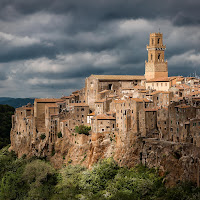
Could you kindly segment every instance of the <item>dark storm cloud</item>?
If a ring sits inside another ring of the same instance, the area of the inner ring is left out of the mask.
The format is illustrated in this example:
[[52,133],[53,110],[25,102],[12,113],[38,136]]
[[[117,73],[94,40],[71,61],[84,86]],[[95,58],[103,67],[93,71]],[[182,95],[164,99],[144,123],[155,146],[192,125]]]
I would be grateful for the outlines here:
[[159,28],[164,35],[164,42],[167,46],[165,57],[168,59],[169,75],[179,75],[180,72],[186,76],[193,71],[199,73],[200,57],[199,53],[200,49],[200,0],[180,0],[176,1],[172,0],[163,1],[157,0],[108,0],[110,1],[100,0],[96,1],[90,0],[10,0],[0,0],[0,47],[0,80],[5,80],[5,83],[0,85],[5,89],[0,91],[0,95],[8,96],[6,92],[7,90],[15,96],[20,95],[24,96],[29,95],[29,90],[33,91],[31,96],[41,96],[52,94],[58,95],[57,91],[61,92],[65,91],[69,92],[84,87],[84,79],[92,74],[133,74],[140,75],[144,74],[145,59],[147,59],[146,45],[148,44],[149,36],[149,32],[158,32]]
[[153,19],[161,17],[162,18],[168,18],[172,20],[175,18],[174,23],[178,25],[198,23],[199,24],[200,15],[199,8],[200,4],[199,0],[176,0],[178,1],[170,0],[165,1],[155,0],[150,1],[144,0],[111,0],[107,1],[103,0],[94,1],[90,0],[86,0],[82,1],[78,0],[58,0],[54,1],[50,0],[18,0],[14,1],[8,0],[2,0],[0,3],[1,13],[3,18],[9,18],[13,14],[15,18],[17,13],[24,15],[28,15],[37,12],[41,11],[45,11],[59,14],[62,13],[67,14],[69,13],[74,16],[75,21],[73,22],[78,23],[77,28],[81,26],[81,23],[85,24],[80,28],[88,28],[90,24],[91,26],[95,26],[94,21],[105,21],[113,19],[136,18],[142,18]]

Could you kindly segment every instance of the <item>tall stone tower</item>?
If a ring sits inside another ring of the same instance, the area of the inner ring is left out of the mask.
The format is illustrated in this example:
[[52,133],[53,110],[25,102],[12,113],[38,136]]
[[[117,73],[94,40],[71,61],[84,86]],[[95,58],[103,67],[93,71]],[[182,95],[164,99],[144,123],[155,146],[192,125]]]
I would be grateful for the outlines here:
[[168,77],[168,68],[167,61],[164,60],[164,52],[167,46],[163,45],[163,34],[161,33],[150,33],[149,45],[147,45],[148,57],[148,61],[145,61],[145,76],[146,80],[149,80],[155,78],[161,78]]

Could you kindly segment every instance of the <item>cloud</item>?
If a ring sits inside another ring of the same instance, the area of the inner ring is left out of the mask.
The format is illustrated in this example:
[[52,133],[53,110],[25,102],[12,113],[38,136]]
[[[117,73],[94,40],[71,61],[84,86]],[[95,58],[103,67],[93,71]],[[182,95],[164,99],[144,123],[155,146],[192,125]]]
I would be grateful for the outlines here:
[[58,97],[63,93],[67,95],[72,91],[84,87],[84,79],[92,74],[144,74],[145,61],[147,58],[146,46],[149,41],[149,33],[159,31],[163,32],[164,42],[167,46],[165,56],[168,60],[169,72],[170,75],[176,75],[180,73],[187,75],[193,71],[198,71],[199,65],[200,40],[199,13],[200,4],[199,0],[188,1],[184,0],[180,1],[173,1],[171,0],[162,2],[157,0],[148,1],[140,0],[128,0],[125,2],[121,0],[100,1],[83,0],[56,1],[48,0],[28,0],[30,1],[20,0],[12,1],[2,0],[0,3],[0,44],[2,48],[0,50],[0,96],[12,96],[16,97],[25,96],[35,96],[39,97],[54,96]]

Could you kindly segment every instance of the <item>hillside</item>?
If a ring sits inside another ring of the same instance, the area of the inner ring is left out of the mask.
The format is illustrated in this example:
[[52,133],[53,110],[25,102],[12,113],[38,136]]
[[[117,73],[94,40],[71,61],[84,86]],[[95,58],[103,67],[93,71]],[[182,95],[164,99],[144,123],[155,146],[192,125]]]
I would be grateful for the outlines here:
[[166,188],[164,184],[164,177],[160,177],[157,169],[150,169],[141,165],[136,166],[133,168],[129,169],[125,167],[121,167],[111,158],[101,160],[90,169],[87,169],[79,165],[71,166],[73,165],[65,166],[59,170],[55,170],[47,161],[36,158],[26,159],[25,154],[21,159],[17,159],[15,153],[7,151],[8,147],[6,147],[0,151],[0,199],[5,200],[23,200],[27,199],[54,200],[62,200],[66,199],[77,200],[81,199],[90,200],[132,200],[136,199],[145,200],[197,200],[199,196],[199,189],[190,183],[181,183],[172,188]]
[[14,113],[14,110],[16,110],[12,107],[7,105],[0,105],[0,149],[4,146],[9,144],[10,142],[10,137],[11,121],[11,117]]
[[27,104],[28,103],[29,103],[33,104],[34,100],[34,98],[16,98],[4,97],[0,97],[0,104],[4,105],[8,105],[13,107],[16,108],[20,107]]

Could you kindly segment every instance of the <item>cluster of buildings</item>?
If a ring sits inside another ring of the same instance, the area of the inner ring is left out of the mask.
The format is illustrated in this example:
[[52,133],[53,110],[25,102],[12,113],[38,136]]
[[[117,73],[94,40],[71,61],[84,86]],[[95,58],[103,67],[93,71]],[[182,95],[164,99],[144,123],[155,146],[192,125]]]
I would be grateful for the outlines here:
[[146,137],[175,142],[183,143],[188,142],[200,147],[200,79],[193,77],[188,77],[178,76],[168,77],[168,63],[164,60],[165,45],[163,45],[163,35],[160,33],[150,33],[149,45],[147,45],[148,55],[148,61],[145,61],[145,76],[123,75],[92,75],[85,80],[85,88],[74,92],[69,96],[64,96],[59,99],[35,99],[34,105],[29,104],[20,108],[17,108],[12,118],[11,145],[13,140],[21,142],[29,136],[30,148],[34,148],[34,146],[42,137],[46,141],[45,145],[50,145],[56,142],[59,132],[62,136],[75,133],[75,127],[80,125],[91,126],[90,134],[100,134],[121,133],[125,134],[129,131],[139,137]]

